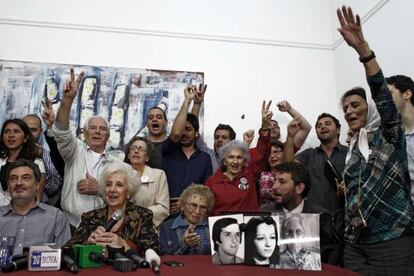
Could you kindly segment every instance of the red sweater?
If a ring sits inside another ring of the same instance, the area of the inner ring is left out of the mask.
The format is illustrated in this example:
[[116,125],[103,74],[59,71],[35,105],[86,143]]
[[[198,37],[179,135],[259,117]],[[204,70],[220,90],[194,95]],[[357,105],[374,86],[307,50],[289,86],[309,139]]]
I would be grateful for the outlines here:
[[[257,196],[257,181],[267,161],[270,151],[270,135],[264,136],[259,132],[260,135],[256,149],[259,154],[254,154],[246,167],[231,181],[228,177],[223,174],[223,168],[218,169],[215,174],[209,177],[206,184],[212,191],[215,197],[215,206],[212,215],[219,215],[226,211],[259,211],[259,204]],[[244,190],[239,188],[240,180],[243,177],[247,179],[248,189]]]

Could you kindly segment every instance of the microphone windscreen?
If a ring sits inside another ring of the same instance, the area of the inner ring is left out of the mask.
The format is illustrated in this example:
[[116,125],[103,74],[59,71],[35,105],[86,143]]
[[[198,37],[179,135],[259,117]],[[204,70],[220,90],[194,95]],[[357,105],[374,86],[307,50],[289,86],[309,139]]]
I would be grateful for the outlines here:
[[150,263],[152,267],[152,262],[154,262],[155,261],[159,266],[161,262],[161,260],[158,254],[152,249],[147,249],[145,253],[145,259],[146,259],[148,263]]

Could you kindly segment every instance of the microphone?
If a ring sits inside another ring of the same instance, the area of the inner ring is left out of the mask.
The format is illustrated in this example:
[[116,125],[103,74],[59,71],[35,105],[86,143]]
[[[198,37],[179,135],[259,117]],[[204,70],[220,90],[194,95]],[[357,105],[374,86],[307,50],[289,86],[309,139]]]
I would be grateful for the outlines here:
[[139,256],[138,252],[132,249],[130,249],[125,252],[125,255],[136,263],[139,268],[149,268],[150,266],[150,264],[143,258]]
[[152,249],[147,249],[145,253],[145,257],[146,261],[150,264],[150,266],[157,276],[158,275],[160,274],[160,268],[159,266],[161,262],[159,255]]
[[106,232],[110,231],[115,224],[122,218],[123,214],[123,213],[122,209],[117,209],[112,215],[111,219],[107,222],[104,226]]
[[8,263],[2,268],[2,272],[6,273],[7,272],[11,272],[19,270],[25,268],[27,268],[28,262],[28,256],[26,256],[21,258],[20,258]]
[[26,253],[19,254],[17,255],[13,255],[12,257],[12,261],[13,261],[26,257],[28,257],[28,252]]
[[63,254],[62,259],[62,261],[67,270],[72,273],[77,273],[79,272],[79,268],[78,266],[71,257],[65,254]]

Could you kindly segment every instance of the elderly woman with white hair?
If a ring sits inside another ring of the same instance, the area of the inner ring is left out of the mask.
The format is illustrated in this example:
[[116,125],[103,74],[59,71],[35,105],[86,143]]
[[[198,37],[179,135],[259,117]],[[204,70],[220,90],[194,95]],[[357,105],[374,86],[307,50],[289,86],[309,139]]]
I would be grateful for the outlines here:
[[[140,179],[131,166],[119,161],[107,162],[99,180],[99,189],[103,196],[106,203],[105,207],[87,212],[82,215],[81,222],[70,241],[64,246],[70,246],[74,244],[99,244],[105,246],[123,246],[125,250],[132,249],[136,250],[142,254],[149,248],[158,250],[158,238],[153,223],[153,215],[151,210],[132,204],[129,199],[134,198],[137,188],[140,184]],[[122,210],[122,217],[109,231],[105,231],[104,226],[111,218],[114,213],[118,209]]]
[[219,155],[221,166],[214,175],[210,176],[206,184],[212,191],[215,197],[215,206],[213,210],[213,215],[218,215],[222,213],[234,211],[259,211],[259,205],[257,187],[257,181],[260,175],[263,170],[269,155],[271,146],[270,139],[270,121],[273,113],[269,110],[271,101],[267,105],[263,101],[262,110],[262,124],[259,133],[259,138],[257,146],[257,150],[259,154],[250,160],[248,148],[244,143],[236,140],[231,141],[224,145],[219,151]]
[[163,255],[210,255],[210,244],[209,235],[208,216],[213,208],[214,204],[214,196],[207,186],[200,184],[191,184],[181,193],[179,200],[181,210],[181,214],[175,218],[170,219],[161,224],[160,233],[160,253]]

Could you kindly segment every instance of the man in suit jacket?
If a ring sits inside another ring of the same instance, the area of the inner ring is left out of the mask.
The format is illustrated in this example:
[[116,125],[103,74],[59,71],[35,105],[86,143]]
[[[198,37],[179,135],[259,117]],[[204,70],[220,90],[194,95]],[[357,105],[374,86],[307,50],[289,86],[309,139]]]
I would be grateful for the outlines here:
[[262,211],[279,211],[285,213],[322,213],[326,212],[326,209],[310,201],[305,199],[311,188],[311,178],[306,168],[299,163],[293,162],[285,162],[287,163],[282,163],[276,166],[276,171],[274,189],[274,202],[268,204],[262,207]]

